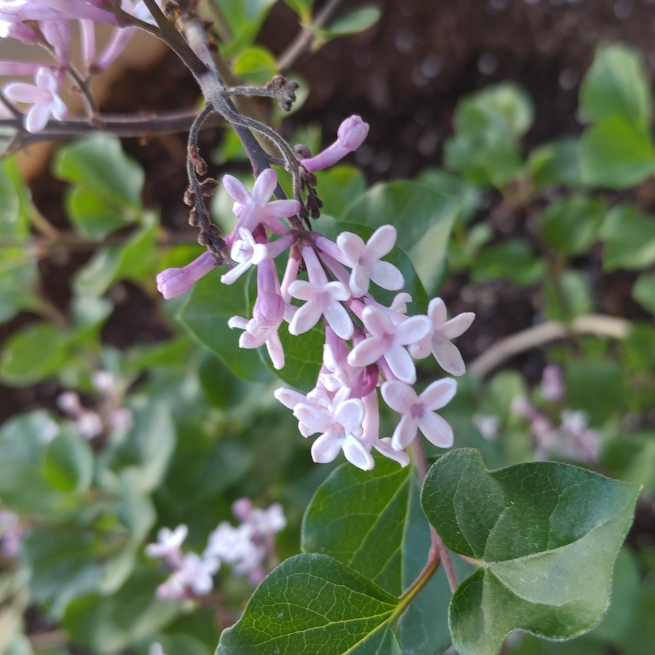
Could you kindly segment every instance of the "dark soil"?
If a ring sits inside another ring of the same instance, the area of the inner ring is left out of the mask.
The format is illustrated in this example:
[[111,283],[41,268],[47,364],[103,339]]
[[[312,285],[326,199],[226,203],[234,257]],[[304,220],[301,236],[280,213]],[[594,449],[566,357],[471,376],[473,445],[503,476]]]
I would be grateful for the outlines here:
[[[382,21],[363,34],[331,42],[319,52],[304,59],[297,67],[312,91],[302,110],[286,120],[282,131],[289,136],[296,126],[317,120],[329,141],[343,118],[357,112],[371,125],[369,140],[355,156],[370,182],[413,176],[426,166],[441,165],[443,140],[452,132],[452,116],[457,101],[464,95],[499,81],[514,80],[529,92],[535,104],[535,123],[525,140],[527,149],[559,136],[579,133],[582,127],[576,118],[578,82],[591,62],[598,43],[621,40],[639,48],[654,67],[655,6],[651,0],[544,0],[534,3],[515,0],[375,0],[382,10]],[[492,343],[533,323],[538,312],[532,290],[518,290],[509,284],[469,285],[465,275],[451,278],[441,293],[453,311],[475,310],[481,319],[460,343],[468,362]],[[189,230],[182,196],[186,185],[184,169],[185,135],[172,135],[144,141],[126,139],[125,148],[146,168],[145,202],[161,211],[165,227],[176,231]],[[127,71],[102,110],[110,113],[190,107],[199,95],[194,81],[172,54],[149,72]],[[134,286],[123,284],[115,292],[123,299],[102,333],[106,343],[120,347],[167,338],[167,331],[153,304]],[[75,254],[41,261],[45,295],[64,312],[70,298],[69,276],[91,255]],[[279,55],[298,30],[296,17],[286,4],[278,2],[264,25],[260,41]],[[611,314],[642,318],[642,312],[628,297],[630,278],[616,276],[600,280],[600,307]],[[0,420],[16,412],[50,403],[57,390],[50,382],[32,389],[13,390],[0,387]],[[32,184],[36,205],[57,226],[66,225],[61,206],[62,185],[45,172]],[[544,360],[538,351],[515,362],[532,380],[538,376]],[[200,144],[208,155],[221,137],[221,129],[204,130]],[[0,340],[34,317],[25,313],[0,329]],[[647,209],[655,203],[654,193],[644,193],[640,199]],[[221,175],[221,168],[211,163],[210,174]]]

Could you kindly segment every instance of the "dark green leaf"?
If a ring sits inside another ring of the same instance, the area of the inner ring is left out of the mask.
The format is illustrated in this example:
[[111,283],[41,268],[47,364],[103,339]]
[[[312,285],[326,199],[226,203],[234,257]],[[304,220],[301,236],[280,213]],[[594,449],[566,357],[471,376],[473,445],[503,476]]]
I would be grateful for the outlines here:
[[639,269],[644,268],[655,262],[655,216],[645,216],[639,213],[633,206],[624,204],[616,207],[610,212],[602,226],[600,236],[604,245],[603,256],[603,265],[606,270],[611,271],[618,268]]
[[618,437],[609,442],[603,450],[603,463],[613,476],[625,481],[639,484],[650,490],[655,489],[655,432],[644,432],[624,437]]
[[621,409],[626,399],[626,392],[624,376],[622,370],[616,362],[606,359],[583,359],[570,362],[567,366],[565,373],[568,407],[583,410],[588,413],[591,424],[599,426],[614,413]]
[[86,441],[73,428],[61,429],[59,434],[48,446],[44,463],[44,473],[46,478],[55,489],[64,492],[75,492],[82,495],[89,489],[93,474],[94,459],[92,450]]
[[15,386],[25,386],[39,381],[54,374],[65,362],[69,337],[53,324],[47,323],[38,323],[29,326],[20,332],[14,334],[5,344],[0,361],[0,376],[5,382]]
[[358,573],[326,555],[306,554],[290,558],[272,572],[257,589],[251,598],[241,619],[232,627],[222,633],[216,655],[237,655],[245,652],[251,655],[276,653],[280,655],[331,655],[354,653],[359,655],[380,653],[381,644],[388,643],[387,628],[398,605],[397,599]]
[[559,140],[536,149],[531,153],[527,163],[527,167],[531,173],[533,181],[537,187],[562,186],[581,187],[582,183],[579,159],[579,140],[570,138]]
[[260,381],[270,379],[270,374],[255,350],[241,349],[238,345],[241,330],[228,327],[228,320],[233,316],[249,317],[249,310],[246,298],[246,276],[243,276],[232,285],[221,284],[220,277],[223,272],[217,268],[195,284],[178,317],[181,323],[198,342],[210,350],[238,376],[251,381]]
[[548,319],[567,322],[579,316],[593,311],[593,296],[590,284],[583,274],[574,270],[568,270],[561,274],[557,282],[548,280],[544,285],[544,314]]
[[635,186],[650,177],[655,171],[655,156],[651,139],[647,132],[636,127],[625,119],[617,115],[608,115],[585,132],[582,138],[579,151],[580,164],[582,181],[586,184],[614,189],[621,189]]
[[234,73],[255,84],[262,85],[266,84],[278,71],[275,59],[269,51],[260,47],[253,47],[245,50],[237,59],[233,65]]
[[480,568],[459,586],[450,603],[449,618],[454,645],[461,655],[495,655],[506,637],[514,630],[523,629],[548,639],[568,639],[588,630],[603,616],[609,605],[613,565],[631,521],[640,487],[611,480],[593,472],[561,463],[533,463],[516,465],[494,471],[486,471],[479,452],[467,449],[448,452],[432,467],[424,484],[421,499],[423,509],[449,549],[480,561]]
[[74,225],[77,231],[87,238],[99,240],[104,238],[111,233],[130,224],[129,214],[99,193],[93,190],[83,187],[77,186],[70,189],[66,195],[66,208],[68,216]]
[[632,297],[644,307],[648,311],[655,314],[655,274],[651,273],[642,275],[638,278],[632,290]]
[[621,44],[612,44],[597,48],[593,65],[584,78],[580,92],[580,108],[587,117],[594,121],[599,121],[607,116],[616,115],[645,129],[650,121],[652,110],[652,96],[650,79],[641,55],[638,51]]
[[381,14],[379,8],[372,6],[366,6],[355,10],[336,20],[329,24],[327,29],[319,31],[322,37],[330,39],[351,34],[356,34],[362,32],[375,24],[379,19]]
[[61,147],[57,150],[53,166],[53,173],[59,178],[96,192],[111,202],[138,208],[141,204],[140,198],[144,180],[144,173],[139,165],[123,153],[119,140],[114,136],[99,133],[92,136]]
[[504,243],[484,248],[478,255],[474,262],[472,274],[474,282],[480,282],[498,278],[504,278],[518,285],[530,285],[536,283],[544,274],[544,264],[536,255],[530,245],[525,241],[518,239],[513,239]]
[[648,371],[652,368],[655,368],[655,329],[651,322],[640,322],[632,325],[626,337],[621,344],[626,367],[639,371]]
[[[319,171],[315,173],[317,180],[317,191],[324,205],[321,211],[329,216],[340,218],[345,212],[348,207],[365,192],[365,181],[359,169],[344,165],[338,165],[323,171]],[[321,232],[321,221],[319,221],[317,230]]]
[[211,405],[225,411],[237,405],[247,391],[247,387],[241,379],[234,375],[230,369],[217,358],[208,353],[203,360],[198,372],[201,385],[204,393]]
[[581,196],[574,196],[551,203],[542,216],[541,231],[545,241],[552,248],[565,255],[574,255],[581,254],[590,248],[596,240],[599,227],[606,215],[608,209],[604,202],[598,199]]

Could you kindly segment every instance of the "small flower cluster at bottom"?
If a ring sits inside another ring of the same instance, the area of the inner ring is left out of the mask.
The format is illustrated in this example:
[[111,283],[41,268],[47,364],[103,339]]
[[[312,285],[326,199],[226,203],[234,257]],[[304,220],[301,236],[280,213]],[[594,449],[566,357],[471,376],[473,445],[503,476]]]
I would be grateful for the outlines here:
[[193,552],[183,553],[181,547],[188,533],[187,525],[180,525],[174,531],[163,527],[158,534],[158,542],[146,546],[146,554],[151,557],[164,559],[172,570],[167,580],[157,588],[158,597],[169,600],[180,600],[194,595],[201,596],[208,594],[213,589],[213,577],[223,563],[229,565],[235,575],[247,575],[253,585],[259,584],[267,574],[265,564],[275,553],[274,535],[286,527],[286,519],[281,506],[275,503],[265,510],[253,507],[250,500],[244,498],[234,502],[233,511],[241,523],[236,528],[225,520],[209,535],[207,547],[201,556]]
[[[419,431],[437,447],[452,447],[453,433],[448,423],[434,412],[449,403],[456,391],[456,381],[449,377],[432,383],[419,395],[413,389],[417,376],[414,361],[432,354],[444,370],[458,377],[465,372],[463,359],[451,340],[469,329],[475,315],[465,312],[447,321],[446,307],[440,297],[431,300],[427,315],[406,316],[406,307],[412,296],[400,292],[389,308],[377,302],[369,292],[370,282],[385,290],[400,291],[406,283],[401,272],[395,265],[382,259],[393,251],[398,233],[392,225],[381,225],[365,243],[359,235],[343,231],[334,242],[313,231],[286,227],[280,219],[294,216],[300,209],[299,200],[269,200],[277,185],[277,173],[270,168],[258,175],[251,195],[237,179],[226,174],[222,183],[235,202],[233,210],[238,219],[235,228],[225,239],[236,265],[220,279],[230,285],[253,266],[257,267],[257,294],[251,319],[235,315],[229,321],[230,327],[244,330],[238,344],[243,348],[266,346],[274,367],[279,370],[285,366],[285,354],[278,332],[285,321],[292,336],[305,334],[321,321],[325,326],[323,361],[315,389],[306,396],[289,389],[278,389],[276,398],[295,413],[302,436],[319,435],[311,448],[314,461],[323,463],[333,461],[342,449],[348,461],[365,471],[373,468],[372,448],[406,466],[410,459],[404,451]],[[340,125],[337,142],[315,157],[301,160],[308,173],[330,165],[363,143],[369,126],[354,115]],[[183,269],[168,269],[157,276],[158,288],[167,299],[183,293],[215,266],[212,255],[207,252]],[[390,439],[379,437],[379,408],[378,385],[385,403],[403,416]],[[274,259],[290,249],[283,278],[280,282]],[[307,280],[297,278],[302,265],[307,274]]]

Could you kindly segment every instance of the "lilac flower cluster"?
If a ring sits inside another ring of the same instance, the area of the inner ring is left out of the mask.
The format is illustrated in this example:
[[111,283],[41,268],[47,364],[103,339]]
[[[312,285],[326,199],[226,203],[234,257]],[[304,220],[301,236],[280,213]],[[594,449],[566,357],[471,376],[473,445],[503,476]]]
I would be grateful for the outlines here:
[[[301,208],[298,200],[269,201],[277,184],[277,172],[268,168],[257,177],[251,195],[237,179],[226,174],[222,183],[235,202],[233,210],[238,222],[226,238],[235,266],[221,277],[222,283],[231,284],[253,266],[257,266],[257,294],[252,318],[236,316],[229,320],[230,327],[244,330],[238,344],[243,348],[266,346],[274,367],[281,370],[285,363],[285,355],[278,332],[285,321],[292,336],[306,333],[321,321],[326,325],[323,364],[314,390],[306,395],[284,388],[277,390],[276,398],[295,413],[302,436],[320,435],[311,447],[314,462],[332,462],[342,449],[349,462],[366,471],[373,467],[372,449],[405,465],[410,461],[405,451],[419,431],[437,447],[451,447],[454,435],[448,423],[435,412],[454,398],[456,382],[452,377],[433,382],[419,396],[412,387],[418,380],[414,360],[433,355],[444,370],[458,377],[466,371],[462,357],[450,340],[467,331],[475,316],[467,312],[448,320],[446,308],[440,297],[431,300],[427,315],[406,316],[409,293],[399,293],[389,307],[378,303],[369,291],[371,281],[385,290],[400,291],[406,282],[397,266],[383,260],[394,248],[397,232],[391,224],[378,228],[366,242],[356,234],[343,231],[334,242],[315,232],[285,226],[280,219],[295,216]],[[340,125],[337,141],[317,156],[300,160],[309,172],[329,166],[360,146],[368,134],[368,125],[354,115]],[[181,295],[214,266],[211,254],[204,254],[185,268],[165,270],[157,276],[157,286],[166,299]],[[380,438],[378,385],[385,403],[402,416],[391,438]],[[284,276],[280,282],[274,259],[289,250]],[[308,279],[297,279],[302,266]]]
[[[527,420],[535,440],[535,460],[543,461],[554,455],[583,462],[598,462],[600,455],[601,436],[598,431],[588,427],[589,418],[586,412],[579,410],[563,409],[560,414],[560,426],[554,426],[546,415],[539,410],[522,395],[512,401],[512,411]],[[549,364],[544,369],[540,386],[541,395],[548,401],[562,401],[566,393],[560,366]]]
[[80,435],[88,439],[92,439],[110,430],[129,430],[133,424],[132,412],[127,408],[122,406],[122,399],[120,390],[113,375],[106,371],[95,371],[92,377],[92,382],[97,391],[102,395],[101,405],[98,411],[88,409],[83,406],[79,396],[76,392],[68,391],[59,395],[57,402],[60,409],[75,421],[75,426]]
[[20,547],[20,541],[25,529],[21,526],[19,516],[12,512],[7,510],[0,510],[0,555],[11,558],[17,557]]
[[233,512],[241,523],[236,528],[225,520],[209,535],[207,547],[201,556],[193,552],[183,553],[181,547],[188,533],[187,525],[180,525],[174,531],[164,528],[159,531],[157,543],[149,544],[146,548],[146,554],[151,557],[164,559],[172,571],[168,579],[158,587],[157,594],[161,599],[178,600],[194,595],[199,596],[208,594],[213,589],[213,576],[219,569],[222,563],[229,565],[235,574],[248,576],[253,585],[259,584],[267,574],[265,564],[274,555],[275,549],[274,535],[286,527],[286,519],[281,506],[276,503],[265,509],[255,508],[249,499],[243,498],[234,503]]
[[[60,94],[64,74],[71,67],[71,53],[72,21],[78,22],[81,38],[81,53],[87,78],[109,67],[127,45],[137,28],[129,23],[129,15],[146,22],[154,22],[143,1],[117,0],[0,0],[0,38],[13,38],[26,43],[46,45],[53,59],[52,63],[38,63],[14,61],[0,61],[0,75],[13,76],[33,76],[35,83],[11,82],[2,89],[6,99],[32,106],[24,115],[24,126],[27,131],[35,133],[43,130],[51,116],[58,120],[64,120],[68,112]],[[96,46],[95,21],[115,26],[115,30],[104,49],[98,54]]]

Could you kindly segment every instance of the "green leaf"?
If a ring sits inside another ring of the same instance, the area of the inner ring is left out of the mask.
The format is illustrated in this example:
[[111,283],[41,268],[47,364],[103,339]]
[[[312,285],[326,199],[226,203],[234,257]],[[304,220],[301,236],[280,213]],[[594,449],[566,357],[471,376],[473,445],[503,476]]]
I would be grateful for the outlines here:
[[[302,549],[306,552],[317,552],[331,556],[367,577],[397,597],[415,580],[426,563],[430,546],[429,528],[419,504],[419,483],[409,467],[401,468],[395,462],[379,457],[373,470],[365,472],[346,464],[336,469],[318,489],[306,511],[302,529]],[[450,643],[447,621],[447,604],[451,594],[444,572],[440,569],[403,614],[399,623],[400,641],[404,651],[416,655],[432,655],[447,648]]]
[[398,605],[397,599],[360,574],[326,555],[305,554],[290,558],[272,572],[258,587],[251,598],[241,619],[234,626],[222,632],[216,655],[259,654],[295,655],[308,654],[334,655],[349,653],[360,655],[380,653],[381,644],[389,642],[387,628]]
[[586,184],[614,189],[622,189],[635,186],[647,179],[655,172],[655,155],[651,138],[648,133],[636,127],[625,119],[617,115],[608,115],[585,132],[582,137],[579,152],[579,156],[582,181]]
[[461,449],[448,452],[432,467],[425,481],[421,497],[422,508],[448,548],[478,561],[481,567],[470,577],[460,584],[451,601],[449,619],[454,646],[461,655],[495,655],[506,637],[515,630],[522,629],[548,639],[558,640],[571,638],[588,630],[603,616],[609,605],[613,565],[631,521],[640,487],[612,480],[587,470],[561,463],[527,463],[487,472],[478,451]]
[[277,72],[277,66],[274,56],[267,50],[260,47],[253,47],[245,50],[237,59],[233,65],[234,72],[245,79],[258,85],[265,85]]
[[454,115],[455,136],[447,141],[445,148],[445,159],[448,167],[457,171],[461,171],[469,182],[484,186],[502,186],[516,176],[522,168],[522,159],[518,150],[520,138],[524,135],[532,124],[534,111],[530,99],[521,89],[509,83],[491,87],[459,102]]
[[585,76],[580,89],[580,107],[584,114],[593,121],[599,121],[609,115],[616,115],[646,130],[652,114],[652,96],[650,79],[640,53],[636,50],[621,44],[613,44],[597,48],[593,65]]
[[38,323],[29,326],[11,337],[4,346],[0,360],[0,378],[7,383],[14,386],[26,386],[42,380],[56,373],[65,362],[69,337],[53,324],[47,323]]
[[288,331],[288,325],[284,322],[280,327],[278,334],[285,354],[285,366],[281,369],[275,369],[265,346],[258,349],[263,362],[275,375],[292,387],[306,393],[312,390],[316,385],[319,372],[323,363],[323,349],[325,342],[325,330],[323,324],[319,323],[306,333],[296,336],[291,335]]
[[155,217],[151,215],[146,215],[143,226],[136,230],[125,245],[106,248],[98,251],[85,266],[76,273],[73,283],[74,290],[78,295],[96,297],[102,295],[116,282],[123,279],[128,279],[140,284],[145,279],[154,280],[156,251],[155,245],[156,221]]
[[233,40],[221,47],[222,53],[225,57],[232,58],[237,55],[252,44],[265,19],[276,0],[250,0],[246,2],[231,0],[214,0],[226,21]]
[[542,215],[541,232],[547,245],[565,255],[575,255],[585,253],[596,240],[599,227],[607,213],[608,209],[605,203],[599,199],[582,196],[572,196],[552,203]]
[[211,405],[225,411],[237,405],[243,398],[248,388],[241,379],[234,375],[230,369],[220,360],[211,354],[207,353],[202,362],[198,372],[198,377],[204,393]]
[[565,373],[567,396],[567,406],[572,409],[581,409],[588,413],[591,425],[600,426],[613,414],[619,411],[624,405],[626,398],[626,389],[624,375],[621,368],[616,362],[606,359],[581,359],[572,361],[567,365]]
[[59,434],[48,446],[44,463],[44,473],[46,478],[55,489],[64,492],[74,492],[78,494],[84,494],[90,487],[93,474],[94,459],[92,450],[86,441],[72,428],[61,430]]
[[255,350],[241,349],[238,345],[241,330],[231,329],[228,325],[229,318],[233,316],[249,317],[249,309],[246,297],[247,277],[243,276],[232,285],[225,285],[220,282],[222,271],[217,268],[195,284],[178,316],[181,323],[198,342],[210,350],[238,376],[249,381],[261,381],[270,379],[270,373]]
[[646,267],[655,262],[655,216],[645,216],[641,214],[631,205],[624,204],[616,207],[610,212],[601,228],[600,236],[604,245],[603,254],[603,266],[606,271],[611,271],[621,268],[636,270]]
[[132,411],[134,424],[125,438],[105,453],[105,475],[109,475],[109,468],[117,475],[116,483],[106,476],[104,482],[108,489],[114,488],[117,493],[124,493],[141,494],[150,492],[157,488],[163,479],[175,447],[176,437],[175,428],[169,407],[156,397],[151,398],[143,397],[132,397],[129,407]]
[[543,312],[546,317],[551,320],[568,322],[576,317],[593,312],[593,295],[591,287],[586,277],[580,272],[573,270],[566,270],[556,282],[549,280],[545,282],[543,290],[545,304]]
[[532,151],[527,162],[527,167],[531,174],[534,184],[539,188],[554,186],[563,186],[578,187],[583,186],[581,176],[579,157],[579,149],[580,145],[578,139],[569,138],[559,140],[543,146]]
[[77,186],[69,189],[66,195],[66,212],[78,232],[90,239],[103,239],[111,233],[130,224],[130,215],[98,192],[87,188]]
[[361,196],[365,190],[365,181],[361,172],[355,167],[343,165],[338,165],[315,173],[317,180],[317,191],[324,204],[321,211],[329,216],[340,217],[344,214],[348,206]]
[[622,480],[642,485],[648,490],[655,490],[655,432],[643,432],[628,436],[615,438],[606,445],[603,451],[603,464],[612,475]]
[[632,290],[632,298],[638,302],[648,311],[655,314],[655,273],[642,275],[638,278]]
[[644,372],[648,372],[651,368],[655,368],[655,329],[651,322],[635,322],[632,325],[626,337],[621,343],[622,350],[626,368]]
[[52,511],[57,505],[61,498],[46,480],[43,474],[42,462],[47,442],[57,434],[58,427],[46,412],[39,411],[17,416],[4,423],[0,429],[0,498],[5,505],[21,513],[44,515]]
[[27,237],[29,235],[31,202],[29,190],[19,170],[17,157],[11,157],[0,161],[0,217],[0,237],[9,238]]
[[35,293],[36,284],[38,280],[37,258],[25,248],[0,248],[0,323],[8,321],[23,309],[38,309],[42,303]]
[[92,136],[61,147],[56,152],[53,167],[53,173],[58,178],[75,184],[95,192],[111,202],[137,208],[141,205],[141,193],[145,175],[139,165],[123,153],[119,139],[110,135],[98,133]]
[[535,283],[544,275],[544,264],[537,256],[527,242],[520,239],[513,239],[504,243],[484,248],[478,255],[473,266],[472,276],[475,283],[500,278],[504,278],[518,285],[530,285]]
[[302,23],[308,24],[311,22],[312,8],[315,0],[285,0],[285,3],[293,9],[300,17]]
[[327,29],[318,31],[324,39],[330,39],[351,34],[356,34],[364,31],[377,23],[381,15],[379,8],[374,6],[366,6],[355,10],[342,17],[337,19],[328,25]]

